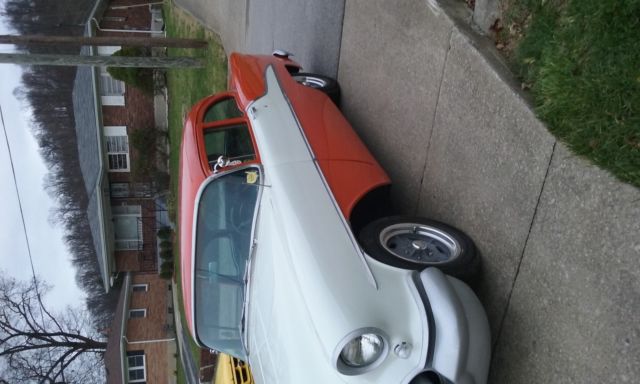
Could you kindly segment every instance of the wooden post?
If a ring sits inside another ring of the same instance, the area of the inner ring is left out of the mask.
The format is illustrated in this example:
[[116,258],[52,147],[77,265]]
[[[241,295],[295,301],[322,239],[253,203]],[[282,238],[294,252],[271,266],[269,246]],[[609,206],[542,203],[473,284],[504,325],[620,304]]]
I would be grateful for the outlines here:
[[141,36],[94,36],[90,37],[86,36],[55,36],[33,35],[0,35],[0,44],[31,45],[35,44],[44,45],[75,45],[80,46],[84,45],[103,46],[131,46],[154,47],[196,48],[206,48],[208,44],[206,40],[179,38]]
[[186,68],[203,67],[202,59],[188,57],[136,57],[114,56],[89,56],[41,54],[30,54],[0,53],[0,63],[11,63],[21,65],[41,65],[64,66],[97,66],[120,67],[157,68]]

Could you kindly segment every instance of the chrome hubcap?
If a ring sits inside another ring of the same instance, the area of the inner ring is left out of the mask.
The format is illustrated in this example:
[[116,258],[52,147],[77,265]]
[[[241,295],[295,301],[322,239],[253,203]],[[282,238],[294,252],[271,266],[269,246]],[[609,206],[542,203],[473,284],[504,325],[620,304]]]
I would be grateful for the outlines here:
[[453,237],[437,228],[428,225],[409,223],[402,223],[389,226],[382,230],[380,234],[380,242],[384,249],[390,253],[400,258],[411,262],[432,265],[451,261],[459,256],[461,252],[461,246]]
[[411,244],[415,250],[426,250],[428,246],[428,244],[426,241],[420,240],[413,240]]

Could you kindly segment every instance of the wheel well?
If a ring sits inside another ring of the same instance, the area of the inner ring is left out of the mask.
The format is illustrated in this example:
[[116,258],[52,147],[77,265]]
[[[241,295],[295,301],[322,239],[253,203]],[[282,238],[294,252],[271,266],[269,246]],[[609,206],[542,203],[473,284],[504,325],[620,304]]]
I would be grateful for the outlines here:
[[291,74],[299,73],[301,68],[299,66],[292,64],[285,64],[285,67],[290,75]]
[[391,185],[387,184],[376,188],[368,192],[357,202],[352,210],[349,218],[352,231],[357,236],[361,229],[369,223],[377,219],[391,215],[393,211],[391,203],[390,194]]

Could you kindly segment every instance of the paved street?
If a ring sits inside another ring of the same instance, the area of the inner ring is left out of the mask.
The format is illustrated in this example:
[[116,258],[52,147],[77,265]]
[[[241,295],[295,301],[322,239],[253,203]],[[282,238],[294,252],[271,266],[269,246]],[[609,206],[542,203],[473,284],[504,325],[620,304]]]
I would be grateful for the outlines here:
[[321,0],[180,0],[176,1],[220,34],[226,50],[269,53],[273,48],[290,49],[308,70],[338,77],[343,89],[343,112],[394,180],[393,201],[406,213],[424,215],[453,224],[473,236],[483,255],[483,277],[477,290],[489,314],[494,344],[490,382],[503,384],[540,382],[559,383],[633,383],[640,374],[640,192],[570,154],[541,124],[487,40],[479,37],[467,27],[470,13],[462,4],[436,1]]

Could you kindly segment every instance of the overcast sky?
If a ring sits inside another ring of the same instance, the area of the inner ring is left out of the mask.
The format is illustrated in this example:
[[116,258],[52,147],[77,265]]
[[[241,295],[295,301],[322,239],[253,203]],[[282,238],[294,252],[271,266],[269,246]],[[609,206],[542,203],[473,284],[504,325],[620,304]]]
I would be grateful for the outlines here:
[[[54,287],[45,299],[47,305],[60,309],[68,305],[84,305],[84,294],[78,287],[75,281],[75,270],[70,263],[70,255],[62,240],[63,235],[61,225],[52,222],[52,211],[55,203],[44,190],[43,183],[47,169],[38,151],[38,146],[29,127],[30,115],[29,107],[14,97],[14,90],[19,87],[21,71],[18,66],[0,63],[0,103],[13,159],[24,216],[36,274]],[[0,268],[10,275],[23,280],[31,279],[32,275],[25,236],[23,229],[9,158],[9,153],[3,132],[0,127],[0,250]],[[9,33],[0,23],[0,33],[4,34]],[[0,52],[6,52],[11,49],[0,46]]]

